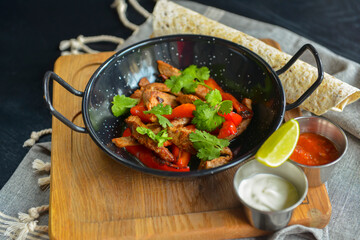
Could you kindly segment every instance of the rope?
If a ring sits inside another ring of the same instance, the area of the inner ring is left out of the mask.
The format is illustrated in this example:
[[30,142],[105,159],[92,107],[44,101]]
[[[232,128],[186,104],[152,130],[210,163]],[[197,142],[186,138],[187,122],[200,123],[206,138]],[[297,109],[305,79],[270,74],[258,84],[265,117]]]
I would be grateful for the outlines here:
[[12,236],[14,233],[16,236],[15,240],[24,240],[26,239],[28,234],[37,231],[35,230],[40,231],[47,232],[48,230],[48,226],[42,225],[37,225],[38,221],[35,219],[39,218],[40,214],[44,212],[49,210],[49,205],[42,205],[42,206],[30,208],[28,211],[28,214],[23,213],[19,213],[18,216],[19,221],[15,222],[8,223],[9,227],[6,230],[4,234],[6,236]]
[[[109,42],[117,44],[117,48],[118,47],[124,43],[124,39],[122,38],[117,37],[108,35],[104,35],[85,37],[83,35],[79,35],[76,39],[64,40],[60,42],[59,50],[63,51],[61,55],[78,54],[82,53],[81,51],[85,52],[86,53],[98,53],[99,51],[92,49],[85,44],[91,43],[102,42]],[[64,51],[68,49],[69,49],[70,47],[70,51]]]
[[[79,35],[75,40],[75,38],[68,40],[64,40],[60,42],[59,48],[62,52],[61,51],[61,55],[79,54],[86,53],[98,53],[99,51],[93,49],[85,44],[91,43],[102,42],[111,42],[119,45],[114,49],[116,50],[120,49],[120,46],[124,43],[124,39],[117,37],[108,35],[104,35],[88,37],[84,37],[83,35]],[[130,29],[135,32],[139,29],[139,26],[131,22],[127,18],[126,13],[128,5],[124,0],[116,0],[112,3],[111,7],[116,9],[120,20],[124,26]],[[139,4],[137,0],[129,0],[129,2],[134,9],[146,18],[150,17],[152,15],[148,11]]]
[[31,134],[30,139],[26,140],[23,145],[23,147],[31,147],[38,141],[41,136],[46,135],[52,133],[52,129],[50,127],[49,129],[45,129],[37,132],[33,131]]
[[136,11],[140,13],[140,14],[146,18],[150,17],[151,15],[150,13],[137,2],[137,0],[129,0],[129,3],[133,6]]
[[38,221],[33,221],[31,222],[25,223],[21,222],[17,222],[11,223],[11,224],[6,230],[4,234],[6,236],[11,236],[13,232],[16,236],[17,234],[16,240],[24,240],[26,239],[29,232],[34,232]]
[[128,28],[134,31],[137,31],[139,27],[139,26],[129,21],[126,16],[127,5],[125,1],[126,0],[115,0],[111,6],[111,7],[116,8],[117,11],[121,22]]
[[51,163],[47,162],[46,163],[39,159],[35,159],[32,164],[32,168],[35,169],[35,172],[39,172],[44,171],[49,172],[51,167]]
[[41,189],[45,191],[50,185],[50,176],[46,176],[48,177],[43,177],[38,179],[38,184]]
[[36,220],[38,217],[39,219],[40,214],[49,210],[49,205],[42,205],[42,206],[30,208],[28,211],[28,214],[24,213],[19,213],[18,216],[20,217],[18,217],[21,222],[28,222]]

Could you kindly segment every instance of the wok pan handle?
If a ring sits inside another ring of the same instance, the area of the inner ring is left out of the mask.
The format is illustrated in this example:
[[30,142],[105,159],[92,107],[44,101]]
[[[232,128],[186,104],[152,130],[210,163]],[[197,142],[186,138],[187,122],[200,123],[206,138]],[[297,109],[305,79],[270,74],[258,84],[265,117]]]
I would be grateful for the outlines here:
[[77,96],[83,97],[84,93],[75,89],[66,82],[60,77],[52,71],[49,71],[45,74],[43,83],[45,100],[50,111],[52,115],[53,115],[62,122],[69,127],[75,131],[82,133],[86,133],[87,132],[86,128],[81,127],[76,125],[65,117],[54,108],[51,101],[50,95],[50,91],[49,86],[50,80],[54,80],[57,82],[67,90],[71,93]]
[[280,69],[275,74],[279,75],[283,73],[289,69],[295,62],[304,52],[304,51],[308,49],[313,55],[315,59],[317,65],[318,73],[318,77],[316,81],[310,86],[310,88],[305,91],[301,97],[291,104],[286,105],[285,111],[286,110],[287,111],[297,107],[303,103],[316,89],[321,83],[323,79],[324,75],[322,64],[317,51],[316,50],[311,44],[305,44],[285,65],[285,66]]

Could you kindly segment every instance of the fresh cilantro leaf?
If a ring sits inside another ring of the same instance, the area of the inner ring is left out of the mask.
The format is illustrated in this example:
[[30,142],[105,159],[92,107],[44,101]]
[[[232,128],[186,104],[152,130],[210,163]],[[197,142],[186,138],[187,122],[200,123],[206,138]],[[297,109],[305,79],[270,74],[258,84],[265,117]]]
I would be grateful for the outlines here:
[[172,113],[172,109],[170,105],[165,105],[164,107],[163,103],[161,103],[155,106],[150,110],[148,111],[144,111],[145,114],[150,114],[148,113],[155,114],[166,115],[170,115]]
[[223,148],[228,146],[229,145],[229,141],[225,139],[218,139],[217,137],[210,134],[204,131],[201,131],[197,130],[194,132],[189,134],[189,138],[190,140],[193,144],[194,148],[198,151],[197,156],[199,158],[202,160],[211,160],[220,157],[220,152]]
[[218,112],[220,112],[222,114],[226,114],[230,113],[232,109],[233,103],[231,100],[224,100],[226,101],[222,101],[219,106],[220,106]]
[[159,132],[156,136],[158,143],[158,145],[159,147],[164,145],[164,143],[168,140],[172,139],[173,138],[169,137],[167,132],[166,129],[163,129],[163,130]]
[[158,114],[155,114],[155,115],[158,119],[160,125],[164,128],[165,128],[173,126],[169,120],[165,117],[162,116]]
[[208,68],[207,67],[203,67],[199,68],[195,65],[190,65],[190,66],[183,70],[182,73],[184,75],[191,75],[193,79],[197,79],[198,81],[203,82],[204,80],[208,80],[210,76],[210,72]]
[[162,116],[163,115],[169,115],[172,113],[172,109],[170,105],[165,105],[165,106],[161,103],[157,105],[150,110],[148,111],[144,111],[145,114],[151,113],[155,115],[158,119],[160,125],[164,128],[165,128],[172,125],[168,119]]
[[136,131],[142,135],[146,135],[145,134],[153,140],[155,141],[156,135],[154,132],[149,129],[145,127],[138,127],[137,126]]
[[189,66],[182,71],[182,74],[185,75],[191,75],[193,78],[194,79],[196,78],[197,74],[196,75],[197,69],[198,69],[196,65],[191,65]]
[[137,127],[136,130],[139,133],[143,135],[145,135],[145,134],[150,138],[155,141],[158,142],[158,147],[162,147],[164,143],[168,140],[173,139],[170,137],[168,137],[168,134],[166,130],[165,129],[161,131],[157,134],[156,134],[151,130],[147,128],[143,127]]
[[180,92],[183,87],[183,86],[180,80],[179,81],[179,76],[171,76],[170,78],[166,79],[164,83],[165,83],[166,86],[170,88],[173,93],[177,93]]
[[173,76],[169,77],[168,79],[166,79],[164,83],[166,84],[166,86],[170,88],[172,92],[176,93],[180,91],[182,89],[180,88],[181,89],[176,89],[177,80],[177,76]]
[[[173,79],[170,81],[175,81],[175,83],[171,89],[172,92],[177,93],[181,91],[183,91],[186,93],[194,93],[197,86],[197,83],[194,81],[194,77],[190,74],[183,74],[179,76],[173,76],[169,79]],[[165,83],[166,84],[167,84],[166,80]],[[170,86],[171,85],[167,86],[170,87]]]
[[197,85],[198,85],[196,81],[195,82],[193,76],[189,75],[182,75],[179,77],[183,78],[180,80],[183,82],[183,86],[182,91],[187,94],[194,93],[195,93]]
[[222,101],[222,97],[220,91],[217,89],[215,89],[211,91],[205,96],[206,101],[210,104],[209,105],[213,107],[214,106],[218,105]]
[[205,161],[210,160],[212,160],[216,158],[220,157],[220,151],[218,148],[206,147],[204,148],[199,149],[196,156],[200,159]]
[[191,75],[182,75],[178,76],[172,76],[164,82],[170,88],[173,93],[177,93],[181,91],[185,87],[188,93],[192,93],[196,91],[195,90],[194,85],[196,84],[194,81],[194,77],[193,79]]
[[112,103],[113,104],[111,108],[112,112],[114,116],[118,117],[128,112],[129,109],[135,106],[138,102],[138,100],[136,99],[130,98],[123,95],[118,95],[114,96]]
[[202,67],[199,69],[197,69],[196,76],[197,74],[196,78],[201,81],[208,80],[210,76],[210,72],[208,68],[206,67]]
[[204,106],[208,106],[208,104],[207,103],[202,101],[203,100],[198,99],[193,102],[193,103],[196,107],[196,108],[200,107],[199,108]]
[[210,107],[207,103],[203,102],[201,100],[197,100],[193,102],[197,109],[193,112],[194,118],[192,119],[192,123],[195,124],[197,129],[209,131],[211,132],[217,128],[225,121],[223,117],[219,116],[217,113],[217,109],[214,107]]
[[194,93],[196,88],[198,84],[205,85],[203,81],[208,79],[210,75],[210,71],[207,67],[203,67],[199,68],[195,65],[191,65],[182,71],[180,76],[172,76],[164,82],[170,88],[173,93],[177,93],[181,91],[183,91],[186,93]]
[[217,128],[226,120],[221,116],[217,113],[223,114],[227,114],[231,112],[232,108],[232,101],[228,100],[222,101],[222,97],[220,91],[216,89],[214,89],[205,96],[206,102],[199,100],[194,101],[194,105],[196,106],[196,110],[193,113],[194,117],[191,122],[197,126],[195,127],[201,130],[205,130],[211,132]]

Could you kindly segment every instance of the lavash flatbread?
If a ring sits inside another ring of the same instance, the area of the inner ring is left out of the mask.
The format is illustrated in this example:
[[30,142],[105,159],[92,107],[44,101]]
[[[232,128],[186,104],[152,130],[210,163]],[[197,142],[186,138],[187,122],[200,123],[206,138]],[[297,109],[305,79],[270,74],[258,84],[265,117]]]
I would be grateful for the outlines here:
[[[153,37],[159,36],[184,33],[208,35],[226,39],[239,44],[251,50],[263,58],[273,69],[278,70],[287,63],[292,56],[276,49],[255,38],[235,29],[229,27],[207,18],[200,14],[167,0],[159,0],[156,5],[153,12]],[[326,73],[325,73],[323,82],[317,89],[300,107],[317,115],[323,114],[329,110],[338,111],[342,111],[344,107],[360,98],[360,90]],[[287,102],[292,103],[298,99],[312,84],[317,78],[317,69],[309,64],[299,60],[288,70],[279,76],[284,88]]]

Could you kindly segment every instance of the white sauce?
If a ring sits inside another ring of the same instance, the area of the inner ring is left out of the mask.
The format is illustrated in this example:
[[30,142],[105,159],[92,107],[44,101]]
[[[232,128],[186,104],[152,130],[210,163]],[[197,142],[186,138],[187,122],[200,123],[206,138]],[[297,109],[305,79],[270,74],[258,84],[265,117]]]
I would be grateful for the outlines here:
[[264,211],[276,211],[288,208],[297,202],[299,198],[296,188],[288,181],[281,177],[271,174],[257,174],[241,181],[240,185],[238,189],[239,194],[244,201],[250,206],[256,209]]

